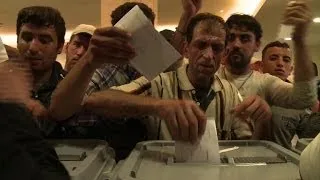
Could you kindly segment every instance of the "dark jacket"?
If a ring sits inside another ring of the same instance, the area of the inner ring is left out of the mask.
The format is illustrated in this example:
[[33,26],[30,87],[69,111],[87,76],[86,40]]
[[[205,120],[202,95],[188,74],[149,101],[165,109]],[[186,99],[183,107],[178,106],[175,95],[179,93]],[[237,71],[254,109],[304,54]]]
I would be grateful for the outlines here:
[[22,106],[16,104],[4,103],[0,103],[0,118],[1,116],[0,125],[0,147],[1,151],[0,156],[0,180],[14,180],[18,179],[31,180],[69,180],[70,178],[64,166],[60,162],[54,148],[47,143],[43,138],[39,129],[35,123],[30,113]]

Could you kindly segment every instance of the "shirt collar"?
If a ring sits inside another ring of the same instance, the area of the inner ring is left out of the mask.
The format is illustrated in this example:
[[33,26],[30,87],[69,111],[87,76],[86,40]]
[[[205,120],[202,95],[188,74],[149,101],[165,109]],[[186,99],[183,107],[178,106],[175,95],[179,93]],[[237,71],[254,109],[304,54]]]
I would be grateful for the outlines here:
[[[178,81],[180,89],[186,91],[195,90],[194,86],[191,83],[187,75],[187,66],[189,65],[184,65],[177,69],[177,73]],[[216,92],[218,92],[222,90],[222,84],[220,83],[221,81],[217,76],[213,74],[213,76],[214,80],[212,86],[211,84],[211,89],[215,91]]]

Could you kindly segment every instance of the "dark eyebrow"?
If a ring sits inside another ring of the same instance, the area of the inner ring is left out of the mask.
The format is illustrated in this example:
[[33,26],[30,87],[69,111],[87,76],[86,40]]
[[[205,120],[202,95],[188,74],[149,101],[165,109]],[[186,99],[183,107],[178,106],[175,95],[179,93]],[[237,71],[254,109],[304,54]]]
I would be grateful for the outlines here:
[[47,34],[39,34],[39,37],[44,38],[48,38],[53,39],[51,35]]
[[289,56],[284,56],[284,58],[289,58],[291,61],[291,57]]

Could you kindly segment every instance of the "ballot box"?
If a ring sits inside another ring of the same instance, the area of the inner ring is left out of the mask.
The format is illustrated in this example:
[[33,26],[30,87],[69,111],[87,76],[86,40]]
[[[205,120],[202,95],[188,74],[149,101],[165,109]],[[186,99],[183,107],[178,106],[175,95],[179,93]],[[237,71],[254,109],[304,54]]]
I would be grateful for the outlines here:
[[113,174],[111,179],[116,180],[176,180],[180,179],[187,180],[232,180],[236,179],[247,180],[253,180],[257,179],[262,180],[296,180],[300,179],[299,170],[299,155],[272,142],[264,141],[220,141],[219,144],[221,163],[196,162],[198,163],[176,162],[175,157],[175,142],[171,141],[147,141],[138,143],[127,159],[122,162],[118,163],[114,169]]
[[293,151],[299,154],[303,153],[302,152],[308,145],[313,139],[314,138],[300,138],[302,139],[298,139],[296,146],[292,149]]
[[109,147],[107,142],[100,140],[81,140],[75,139],[71,140],[65,139],[67,140],[50,140],[49,143],[51,143],[55,149],[60,161],[61,161],[66,168],[70,175],[72,180],[93,180],[108,179],[112,172],[116,164],[115,159],[115,154],[112,148]]

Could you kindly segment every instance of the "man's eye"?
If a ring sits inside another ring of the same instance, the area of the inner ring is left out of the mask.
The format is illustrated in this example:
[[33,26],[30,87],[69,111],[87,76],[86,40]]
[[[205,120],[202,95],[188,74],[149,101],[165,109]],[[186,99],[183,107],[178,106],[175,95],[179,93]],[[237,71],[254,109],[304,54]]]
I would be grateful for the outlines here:
[[251,39],[249,35],[241,35],[240,38],[241,42],[249,42]]
[[52,42],[52,38],[49,36],[41,36],[40,35],[39,40],[42,44],[47,44],[51,42]]
[[203,42],[199,42],[197,46],[200,50],[201,48],[201,50],[206,48],[207,44],[208,43]]
[[233,42],[234,41],[236,36],[234,34],[230,34],[230,36],[229,34],[227,38],[228,42]]
[[284,58],[284,60],[283,58],[284,62],[289,63],[291,62],[291,59],[289,58]]
[[269,59],[273,61],[279,59],[275,56],[271,56]]
[[31,34],[23,34],[21,38],[25,41],[28,42],[32,41],[33,37]]
[[212,45],[212,50],[216,52],[217,53],[219,53],[223,51],[224,47],[225,46],[219,45]]

